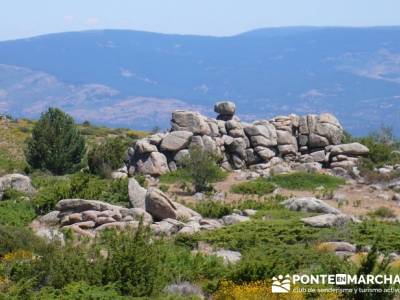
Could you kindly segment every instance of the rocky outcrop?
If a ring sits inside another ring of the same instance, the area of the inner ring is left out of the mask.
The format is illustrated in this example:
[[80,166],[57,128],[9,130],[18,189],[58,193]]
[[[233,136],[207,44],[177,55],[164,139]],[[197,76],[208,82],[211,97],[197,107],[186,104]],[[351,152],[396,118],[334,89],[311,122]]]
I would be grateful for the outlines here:
[[7,189],[12,189],[22,193],[31,194],[35,193],[35,190],[31,183],[31,179],[27,176],[19,174],[9,174],[2,177],[0,177],[0,200],[2,200],[4,193]]
[[31,227],[37,235],[50,239],[54,236],[65,230],[70,230],[78,235],[93,238],[99,232],[106,229],[137,229],[141,220],[146,225],[152,224],[153,220],[151,215],[141,208],[126,208],[95,200],[73,199],[66,199],[58,202],[55,208],[56,210],[38,218],[31,223]]
[[93,238],[100,232],[106,229],[126,230],[127,229],[136,230],[142,220],[144,226],[149,226],[154,234],[169,236],[176,234],[183,234],[190,235],[198,232],[202,230],[213,230],[226,226],[249,220],[249,215],[253,215],[257,212],[253,210],[247,210],[243,212],[239,211],[235,214],[229,215],[221,219],[213,219],[203,218],[200,214],[181,204],[173,201],[163,192],[154,188],[149,188],[146,193],[145,204],[146,210],[142,208],[126,208],[95,200],[73,199],[67,199],[59,201],[55,208],[56,210],[49,213],[34,220],[30,225],[31,229],[39,236],[51,240],[57,239],[63,241],[63,231],[70,230],[80,236]]
[[[340,168],[348,169],[355,166],[358,157],[368,153],[368,149],[357,143],[341,145],[343,129],[336,117],[328,113],[317,115],[300,116],[292,114],[288,116],[280,116],[267,120],[259,120],[250,124],[241,121],[235,115],[236,109],[235,104],[229,101],[215,103],[214,110],[218,115],[216,119],[207,118],[196,112],[186,111],[176,111],[172,114],[171,129],[167,134],[156,134],[137,141],[135,146],[130,148],[128,152],[129,157],[128,162],[131,175],[136,173],[147,174],[157,176],[174,170],[181,165],[182,159],[188,155],[188,149],[195,146],[215,154],[221,158],[220,163],[225,170],[251,168],[260,174],[267,175],[273,171],[278,173],[287,172],[295,168],[301,171],[317,171],[323,167]],[[280,167],[276,162],[272,163],[274,158],[279,158],[287,164]]]

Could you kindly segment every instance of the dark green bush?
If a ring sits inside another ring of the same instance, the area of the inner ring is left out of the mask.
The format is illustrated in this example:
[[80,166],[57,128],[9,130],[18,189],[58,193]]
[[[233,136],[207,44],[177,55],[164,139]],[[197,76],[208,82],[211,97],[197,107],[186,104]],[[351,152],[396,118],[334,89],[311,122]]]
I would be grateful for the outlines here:
[[211,189],[211,183],[224,179],[226,175],[217,164],[219,158],[214,154],[204,150],[198,147],[192,147],[189,151],[189,155],[182,160],[183,170],[184,177],[189,178],[193,184],[196,192],[201,192],[206,191]]
[[272,193],[275,189],[275,185],[270,182],[267,181],[263,178],[258,178],[252,181],[240,183],[232,186],[231,191],[232,192],[238,194],[244,194],[263,195]]
[[201,214],[203,217],[214,218],[220,218],[224,216],[232,213],[233,209],[232,205],[221,202],[214,201],[208,200],[210,201],[202,201],[196,204],[194,208],[194,210]]
[[73,118],[60,110],[55,108],[49,108],[48,112],[44,113],[34,127],[32,132],[32,136],[27,143],[27,147],[25,152],[28,163],[34,168],[39,169],[46,169],[58,175],[67,173],[72,171],[81,161],[85,152],[85,140],[80,134],[74,122]]
[[121,167],[124,161],[125,151],[127,147],[126,143],[123,138],[118,137],[113,138],[109,138],[107,139],[99,145],[90,150],[88,154],[88,165],[91,173],[104,177],[110,177],[111,172]]

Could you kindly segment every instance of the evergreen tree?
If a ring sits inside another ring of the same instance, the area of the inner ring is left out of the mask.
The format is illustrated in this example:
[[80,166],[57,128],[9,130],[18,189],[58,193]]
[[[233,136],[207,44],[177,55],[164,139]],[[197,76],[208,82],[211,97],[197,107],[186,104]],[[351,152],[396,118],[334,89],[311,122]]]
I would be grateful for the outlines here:
[[61,175],[73,171],[74,167],[80,163],[85,152],[85,141],[79,132],[74,122],[73,118],[59,109],[55,108],[49,108],[47,112],[42,114],[40,119],[35,125],[32,132],[32,136],[27,142],[26,157],[28,162],[33,168],[40,169],[46,169],[57,175]]

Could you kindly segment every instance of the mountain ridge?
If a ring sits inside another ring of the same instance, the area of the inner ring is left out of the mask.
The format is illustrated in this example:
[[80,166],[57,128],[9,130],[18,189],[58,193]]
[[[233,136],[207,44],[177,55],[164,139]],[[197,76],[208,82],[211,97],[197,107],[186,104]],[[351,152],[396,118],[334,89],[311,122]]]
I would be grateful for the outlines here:
[[[301,114],[329,111],[337,115],[352,133],[364,134],[383,124],[392,126],[400,133],[398,122],[400,101],[400,26],[387,27],[352,28],[340,27],[293,27],[260,29],[226,37],[163,34],[124,30],[102,30],[53,34],[19,40],[0,42],[0,62],[3,66],[0,78],[0,110],[11,112],[19,116],[37,117],[37,111],[30,111],[30,104],[37,103],[54,104],[71,112],[90,115],[91,121],[113,126],[117,124],[102,120],[103,115],[95,114],[100,102],[103,111],[115,107],[129,99],[141,99],[143,111],[154,108],[154,100],[166,106],[164,116],[169,115],[171,109],[197,109],[211,113],[207,108],[217,100],[229,98],[237,103],[239,115],[246,120],[271,117],[278,114],[296,113]],[[10,75],[5,72],[4,65],[22,67],[34,73],[41,72],[48,75],[47,79],[58,81],[45,88],[33,80],[21,87],[22,79],[15,76],[14,82],[10,83]],[[112,118],[122,118],[118,125],[146,129],[150,126],[168,127],[168,118],[130,121],[128,116],[116,113]],[[54,90],[54,86],[65,86],[68,91],[65,95],[62,88],[52,94],[48,90]],[[87,86],[96,87],[82,96],[82,92]],[[99,87],[110,93],[99,94]],[[67,105],[62,102],[69,98]],[[19,85],[19,93],[14,89]]]

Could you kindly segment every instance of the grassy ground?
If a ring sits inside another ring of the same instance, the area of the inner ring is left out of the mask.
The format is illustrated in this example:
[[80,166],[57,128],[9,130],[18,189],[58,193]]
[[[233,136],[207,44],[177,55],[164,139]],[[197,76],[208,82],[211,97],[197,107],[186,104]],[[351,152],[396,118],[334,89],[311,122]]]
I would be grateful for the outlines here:
[[300,173],[295,173],[278,175],[268,178],[268,182],[273,183],[280,187],[291,190],[314,190],[321,187],[325,189],[333,189],[337,188],[342,185],[345,184],[345,180],[341,178],[319,173]]
[[280,187],[288,190],[307,191],[313,191],[319,188],[326,190],[333,190],[345,184],[345,180],[340,178],[318,173],[302,173],[294,173],[278,175],[266,178],[260,177],[254,180],[233,185],[231,188],[231,193],[253,195],[264,195],[272,193],[277,187]]

